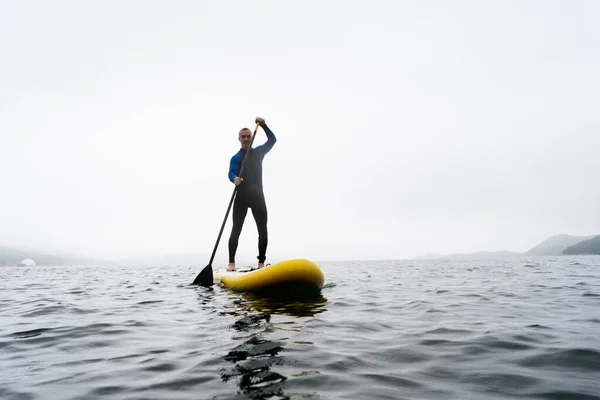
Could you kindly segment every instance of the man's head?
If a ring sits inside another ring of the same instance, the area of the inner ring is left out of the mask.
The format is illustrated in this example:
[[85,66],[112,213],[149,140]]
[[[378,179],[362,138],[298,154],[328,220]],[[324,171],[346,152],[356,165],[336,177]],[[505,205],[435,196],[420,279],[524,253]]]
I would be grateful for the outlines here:
[[251,142],[252,136],[252,131],[248,128],[243,128],[239,131],[238,136],[238,138],[241,144],[242,148],[247,149],[249,148]]

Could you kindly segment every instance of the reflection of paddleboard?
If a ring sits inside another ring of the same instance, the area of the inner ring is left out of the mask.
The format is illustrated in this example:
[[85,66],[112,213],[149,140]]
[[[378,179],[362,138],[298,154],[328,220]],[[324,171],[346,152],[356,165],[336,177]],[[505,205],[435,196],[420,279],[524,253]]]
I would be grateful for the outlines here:
[[218,268],[214,273],[215,278],[221,282],[224,286],[234,290],[243,291],[267,291],[272,289],[309,290],[318,290],[322,288],[324,281],[324,277],[323,273],[317,264],[307,259],[291,259],[263,267],[263,268],[250,270],[245,268],[232,272],[227,272],[226,268],[219,270]]

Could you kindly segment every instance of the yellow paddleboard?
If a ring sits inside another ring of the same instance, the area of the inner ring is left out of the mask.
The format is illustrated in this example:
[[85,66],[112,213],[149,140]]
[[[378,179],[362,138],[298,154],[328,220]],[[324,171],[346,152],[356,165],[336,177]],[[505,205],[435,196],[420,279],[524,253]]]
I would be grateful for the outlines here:
[[232,272],[226,271],[226,268],[215,270],[214,277],[224,286],[237,291],[267,291],[272,289],[311,290],[318,290],[322,288],[324,281],[324,275],[319,266],[315,263],[306,259],[290,259],[257,269],[246,271],[238,271]]

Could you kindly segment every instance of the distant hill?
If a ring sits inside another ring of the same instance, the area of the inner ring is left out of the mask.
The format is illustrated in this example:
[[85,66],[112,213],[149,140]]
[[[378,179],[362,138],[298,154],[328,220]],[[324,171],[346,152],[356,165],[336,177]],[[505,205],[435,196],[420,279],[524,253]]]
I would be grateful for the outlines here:
[[446,258],[455,259],[501,259],[519,256],[521,255],[521,253],[509,251],[478,251],[480,252],[466,253],[457,253],[449,254]]
[[13,265],[18,263],[25,259],[32,259],[39,265],[64,265],[65,261],[60,257],[31,251],[27,251],[1,246],[0,247],[0,266],[5,265]]
[[418,259],[452,259],[456,260],[467,259],[504,259],[513,257],[517,257],[522,255],[522,253],[515,252],[509,251],[478,251],[480,252],[464,253],[438,254],[439,253],[429,253],[415,257]]
[[524,255],[539,256],[552,256],[563,255],[563,250],[580,242],[594,237],[593,235],[589,236],[574,236],[563,234],[559,234],[550,237],[524,253]]
[[584,240],[574,245],[568,247],[563,250],[563,254],[568,255],[600,255],[600,234],[590,239]]
[[[508,251],[482,251],[470,253],[455,253],[446,255],[431,253],[415,257],[418,259],[500,259],[521,256],[557,256],[571,254],[571,255],[580,254],[600,254],[599,252],[593,253],[591,251],[600,251],[600,235],[580,236],[575,236],[563,234],[558,234],[548,238],[524,253]],[[569,247],[569,252],[565,251]]]
[[202,254],[149,254],[147,255],[142,255],[135,257],[131,257],[118,260],[118,263],[123,265],[140,266],[167,266],[190,265],[206,264],[206,262],[209,258],[209,256]]
[[443,255],[439,254],[432,253],[417,257],[417,258],[422,259],[452,259],[456,260],[465,259],[502,259],[519,256],[521,255],[521,253],[508,251],[478,251],[480,252],[466,253],[455,253]]
[[55,266],[78,265],[101,264],[106,262],[86,257],[71,255],[60,255],[41,253],[36,251],[17,249],[4,246],[0,246],[0,266],[15,265],[19,264],[23,259],[33,259],[38,266]]
[[443,255],[438,253],[427,253],[422,255],[416,256],[417,259],[437,259],[443,257]]

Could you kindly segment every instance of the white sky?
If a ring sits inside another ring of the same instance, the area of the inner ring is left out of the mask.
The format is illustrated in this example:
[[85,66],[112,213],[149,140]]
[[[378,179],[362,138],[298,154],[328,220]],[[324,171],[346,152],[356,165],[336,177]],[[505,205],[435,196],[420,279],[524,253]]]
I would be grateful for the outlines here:
[[[600,186],[598,182],[600,138],[600,2],[594,1],[251,1],[0,1],[0,244],[72,251],[100,258],[126,257],[147,253],[192,253],[210,256],[234,187],[227,178],[230,157],[238,150],[237,133],[242,126],[254,127],[254,117],[263,116],[279,140],[264,162],[264,182],[269,214],[269,261],[298,257],[325,260],[402,258],[423,254],[493,250],[525,251],[551,234],[600,234]],[[239,262],[255,262],[257,229],[249,212],[240,241]],[[217,252],[217,261],[226,260],[231,212]],[[260,130],[255,145],[266,139]]]

